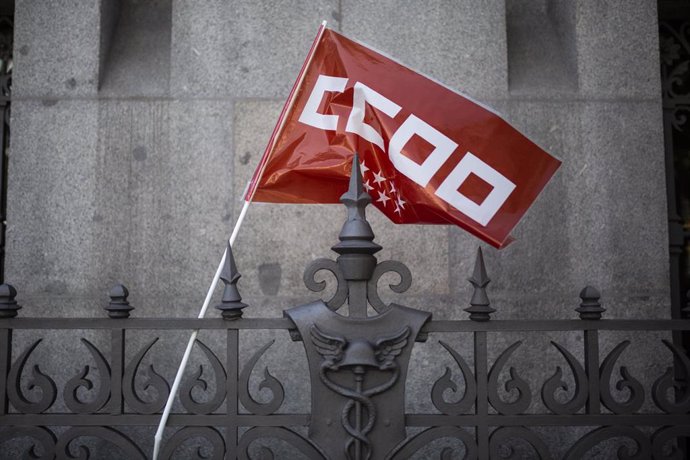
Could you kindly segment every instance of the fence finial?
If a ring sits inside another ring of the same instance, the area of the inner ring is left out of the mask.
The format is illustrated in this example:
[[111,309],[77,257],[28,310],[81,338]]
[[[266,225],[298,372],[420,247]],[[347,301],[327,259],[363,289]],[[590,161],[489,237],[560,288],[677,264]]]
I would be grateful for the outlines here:
[[490,307],[490,302],[486,291],[486,287],[489,283],[490,279],[487,274],[481,248],[479,246],[476,257],[473,274],[468,280],[472,285],[474,289],[470,303],[471,307],[463,309],[470,314],[470,319],[474,321],[486,321],[490,320],[490,315],[497,310]]
[[110,301],[108,305],[104,309],[108,312],[108,316],[115,319],[126,318],[130,317],[130,311],[134,309],[127,300],[129,293],[128,289],[123,284],[117,284],[112,287],[109,293]]
[[586,286],[580,293],[580,297],[582,301],[579,307],[575,309],[579,314],[581,320],[600,320],[603,312],[607,310],[602,307],[599,301],[600,297],[600,294],[598,290],[592,286]]
[[242,309],[249,306],[242,302],[242,298],[237,287],[237,283],[241,276],[236,266],[231,246],[228,244],[227,249],[227,253],[224,265],[220,277],[225,285],[221,302],[214,307],[221,310],[223,319],[230,320],[239,319],[242,315]]
[[346,207],[348,211],[348,217],[342,228],[339,236],[340,242],[331,248],[339,254],[338,263],[346,280],[366,280],[370,278],[376,265],[376,260],[373,254],[381,250],[381,246],[373,242],[374,233],[365,215],[365,207],[371,203],[371,198],[363,187],[358,154],[354,154],[349,187],[348,191],[341,196],[340,200]]
[[0,318],[11,318],[17,316],[17,311],[22,308],[14,299],[15,299],[17,292],[15,288],[11,285],[7,284],[2,284],[0,287]]

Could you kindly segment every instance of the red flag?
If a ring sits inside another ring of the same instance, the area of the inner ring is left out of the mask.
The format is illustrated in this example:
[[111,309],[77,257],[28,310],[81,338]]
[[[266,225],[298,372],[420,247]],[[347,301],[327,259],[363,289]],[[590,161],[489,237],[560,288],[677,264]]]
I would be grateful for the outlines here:
[[561,163],[526,138],[490,109],[358,43],[322,26],[319,32],[248,189],[246,200],[281,203],[336,203],[347,188],[353,154],[359,152],[364,183],[376,207],[395,223],[456,224],[496,247],[506,246],[511,231]]

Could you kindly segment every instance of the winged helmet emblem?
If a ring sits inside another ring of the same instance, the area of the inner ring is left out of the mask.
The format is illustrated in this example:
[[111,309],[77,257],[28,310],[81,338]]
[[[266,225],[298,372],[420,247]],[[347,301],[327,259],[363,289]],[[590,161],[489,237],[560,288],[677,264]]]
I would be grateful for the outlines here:
[[318,352],[323,358],[322,367],[335,371],[344,366],[361,365],[375,367],[382,371],[397,367],[395,360],[402,352],[408,341],[410,334],[410,329],[407,325],[391,335],[379,337],[372,343],[365,339],[354,339],[348,342],[344,337],[331,333],[326,333],[313,324],[310,329],[311,340]]

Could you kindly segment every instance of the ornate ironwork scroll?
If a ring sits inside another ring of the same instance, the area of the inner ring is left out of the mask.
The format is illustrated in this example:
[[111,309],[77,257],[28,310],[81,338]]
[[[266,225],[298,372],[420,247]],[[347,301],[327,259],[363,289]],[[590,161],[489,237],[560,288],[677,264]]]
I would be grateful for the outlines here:
[[520,346],[522,342],[518,341],[505,350],[498,358],[489,372],[488,387],[489,400],[494,408],[502,414],[518,414],[524,412],[529,406],[531,402],[531,391],[528,383],[518,375],[517,371],[514,367],[510,366],[510,379],[505,382],[504,387],[507,392],[517,394],[517,397],[511,402],[505,402],[498,393],[498,381],[499,375],[514,351]]
[[279,409],[284,400],[284,390],[282,384],[274,377],[269,373],[268,368],[264,368],[264,378],[259,385],[259,389],[269,389],[272,398],[266,402],[257,402],[251,395],[249,391],[249,382],[252,371],[260,358],[276,340],[271,340],[253,355],[245,365],[240,375],[239,396],[240,400],[245,408],[253,413],[261,415],[267,415],[273,413]]
[[[186,442],[192,439],[203,440],[211,446],[202,445],[196,448],[194,460],[223,460],[225,451],[225,445],[223,437],[219,431],[212,427],[184,427],[176,432],[167,442],[160,455],[161,459],[165,460],[172,459],[175,452],[178,449]],[[207,452],[210,447],[210,454]]]
[[108,401],[110,394],[110,367],[102,354],[92,343],[82,337],[81,341],[89,351],[95,362],[99,375],[98,391],[91,401],[82,401],[78,395],[79,389],[92,390],[94,387],[94,383],[89,377],[90,368],[87,364],[78,375],[70,379],[65,385],[63,392],[63,397],[67,406],[72,412],[79,413],[94,413],[100,410]]
[[7,393],[9,400],[14,407],[21,412],[29,414],[36,414],[44,412],[53,405],[57,395],[57,389],[54,381],[48,376],[40,371],[39,365],[34,365],[31,370],[31,375],[28,385],[28,390],[39,390],[41,396],[36,400],[32,400],[26,397],[21,388],[21,377],[26,363],[30,355],[43,339],[37,340],[19,356],[10,369],[8,378]]
[[616,389],[619,391],[626,389],[630,392],[627,400],[623,402],[618,402],[611,393],[610,388],[610,381],[614,368],[616,362],[630,342],[626,340],[617,345],[602,362],[600,374],[600,389],[601,399],[605,406],[613,412],[621,414],[628,414],[633,413],[641,407],[644,401],[644,392],[642,384],[637,380],[631,376],[625,365],[620,368],[621,379],[616,384]]
[[125,369],[124,374],[123,395],[126,403],[134,409],[137,413],[146,414],[152,414],[161,410],[164,406],[169,394],[170,388],[168,382],[159,374],[155,370],[153,364],[148,365],[148,374],[142,390],[146,391],[152,388],[157,396],[149,401],[147,401],[140,396],[135,384],[135,379],[140,365],[144,357],[153,346],[159,339],[155,338],[146,346],[141,349],[134,357],[130,363]]
[[443,413],[451,415],[457,415],[467,412],[475,402],[477,391],[475,378],[469,366],[457,351],[444,342],[440,341],[438,342],[450,353],[460,369],[464,380],[465,388],[464,392],[461,398],[455,402],[447,402],[443,397],[445,390],[451,390],[454,394],[458,388],[456,383],[451,380],[451,371],[447,366],[443,376],[436,381],[433,386],[431,395],[434,406]]
[[572,397],[565,403],[559,402],[556,397],[557,390],[568,391],[568,386],[562,379],[562,371],[560,366],[558,366],[554,375],[545,382],[542,388],[542,398],[547,408],[557,414],[574,414],[584,407],[588,396],[587,391],[588,380],[584,369],[580,363],[563,347],[557,343],[552,341],[551,343],[561,354],[567,362],[574,377],[575,386]]
[[196,389],[203,391],[208,390],[208,383],[203,377],[203,366],[199,365],[198,371],[194,374],[192,378],[182,385],[180,392],[180,399],[185,409],[192,413],[199,414],[208,414],[219,408],[225,398],[224,385],[227,377],[222,364],[209,347],[204,344],[200,340],[196,340],[196,343],[201,349],[210,363],[213,371],[215,382],[215,393],[205,402],[199,401],[193,396]]

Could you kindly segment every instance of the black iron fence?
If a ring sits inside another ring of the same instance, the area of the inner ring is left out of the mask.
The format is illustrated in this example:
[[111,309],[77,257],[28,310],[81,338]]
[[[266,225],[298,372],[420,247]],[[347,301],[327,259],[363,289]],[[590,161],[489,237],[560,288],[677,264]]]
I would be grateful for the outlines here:
[[[220,317],[203,319],[131,318],[125,287],[113,287],[105,318],[24,318],[17,314],[16,290],[5,284],[0,289],[0,453],[24,451],[27,458],[148,458],[151,438],[169,393],[171,379],[142,364],[161,336],[194,328],[225,335],[220,344],[195,343],[207,362],[189,370],[179,393],[178,408],[170,417],[160,458],[270,458],[287,456],[274,448],[275,440],[291,449],[289,457],[369,459],[443,458],[589,458],[598,454],[623,458],[686,458],[685,443],[690,435],[690,358],[683,348],[669,340],[675,332],[690,331],[690,320],[614,320],[602,318],[605,312],[596,288],[583,288],[575,320],[495,320],[486,290],[489,281],[480,250],[470,282],[474,288],[466,320],[432,320],[429,313],[380,300],[378,282],[385,273],[395,272],[400,280],[390,288],[400,294],[410,286],[410,271],[402,264],[391,261],[377,262],[373,254],[380,249],[363,214],[369,199],[356,178],[343,198],[349,214],[334,250],[339,254],[338,260],[319,259],[305,270],[305,285],[314,292],[324,291],[326,282],[317,280],[316,273],[326,269],[338,282],[330,299],[286,309],[284,318],[245,318],[237,283],[239,276],[230,251],[222,277],[225,284]],[[302,377],[310,392],[311,409],[302,413],[283,413],[286,388],[267,368],[258,386],[264,396],[258,397],[249,381],[256,366],[273,342],[258,347],[244,363],[241,359],[240,334],[260,330],[278,331],[303,344],[310,374]],[[70,331],[75,342],[83,330],[103,336],[100,347],[81,336],[82,352],[71,359],[84,369],[60,385],[37,364],[29,366],[49,331]],[[431,411],[405,411],[406,386],[414,343],[432,340],[453,364],[425,379]],[[652,373],[661,362],[669,365],[665,371],[639,376],[621,363],[632,342],[651,348],[651,339],[640,334],[650,334],[663,344],[663,355],[646,354]],[[556,355],[546,351],[516,361],[521,339],[502,347],[506,337],[549,336]],[[526,381],[523,370],[533,362],[552,371]],[[147,330],[148,340],[140,346],[130,338]],[[468,348],[452,344],[459,336],[470,340]],[[20,334],[27,347],[14,346]],[[347,305],[347,315],[337,312]],[[621,332],[631,338],[616,339]],[[552,429],[566,435],[547,434]]]

